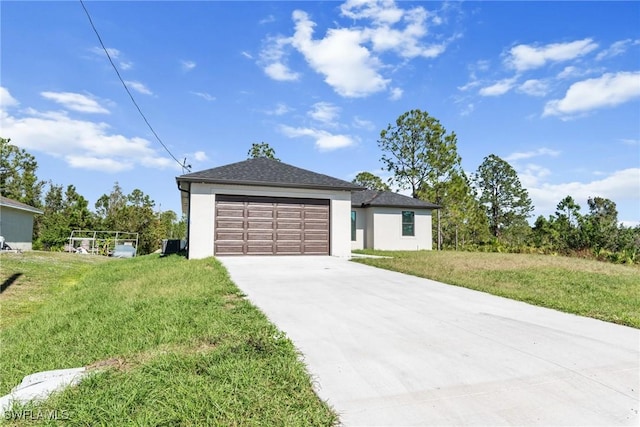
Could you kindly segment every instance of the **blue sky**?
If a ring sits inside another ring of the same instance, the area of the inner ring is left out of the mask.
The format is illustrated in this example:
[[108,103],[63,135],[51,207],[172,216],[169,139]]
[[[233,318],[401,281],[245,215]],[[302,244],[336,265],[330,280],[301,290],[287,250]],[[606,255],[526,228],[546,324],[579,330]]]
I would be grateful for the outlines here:
[[[211,2],[86,2],[86,7],[122,76],[151,125],[176,158],[183,159],[196,171],[244,160],[252,143],[268,142],[283,162],[351,181],[360,170],[384,176],[377,141],[381,130],[412,108],[427,111],[458,136],[458,149],[464,170],[472,174],[487,155],[496,154],[515,167],[535,206],[534,216],[552,214],[558,201],[571,194],[586,212],[588,196],[608,197],[618,204],[619,219],[629,225],[640,223],[640,2],[405,2],[348,0],[344,2]],[[150,196],[162,210],[180,211],[180,196],[174,180],[183,171],[154,138],[124,90],[99,43],[79,2],[1,1],[1,135],[36,156],[41,179],[64,185],[73,184],[92,204],[118,181],[126,193],[137,187]]]

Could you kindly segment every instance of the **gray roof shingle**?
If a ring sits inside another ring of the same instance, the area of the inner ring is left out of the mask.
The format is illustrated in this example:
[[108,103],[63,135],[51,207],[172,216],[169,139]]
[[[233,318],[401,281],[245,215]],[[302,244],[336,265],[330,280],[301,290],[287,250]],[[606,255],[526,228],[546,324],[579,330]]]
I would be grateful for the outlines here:
[[335,189],[348,191],[357,190],[362,190],[361,186],[342,180],[293,166],[282,162],[267,158],[255,158],[247,160],[176,177],[177,182],[192,182],[222,184],[234,184],[299,188],[330,189]]
[[352,194],[352,207],[399,207],[419,209],[439,209],[439,206],[430,202],[417,199],[396,193],[387,191],[366,190],[362,191],[354,191]]
[[37,214],[43,214],[43,211],[34,207],[12,199],[2,196],[0,196],[0,206],[2,206],[30,212]]

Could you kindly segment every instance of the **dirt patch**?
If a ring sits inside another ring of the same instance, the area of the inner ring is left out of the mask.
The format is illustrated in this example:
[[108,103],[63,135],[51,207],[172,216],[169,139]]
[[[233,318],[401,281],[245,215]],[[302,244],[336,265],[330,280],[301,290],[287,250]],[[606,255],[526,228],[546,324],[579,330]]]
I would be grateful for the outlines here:
[[95,362],[86,366],[87,371],[112,369],[123,372],[129,371],[137,367],[145,364],[151,360],[159,356],[171,353],[190,354],[197,354],[206,353],[217,347],[217,343],[212,340],[207,340],[191,345],[165,345],[155,349],[144,351],[128,357],[115,357]]

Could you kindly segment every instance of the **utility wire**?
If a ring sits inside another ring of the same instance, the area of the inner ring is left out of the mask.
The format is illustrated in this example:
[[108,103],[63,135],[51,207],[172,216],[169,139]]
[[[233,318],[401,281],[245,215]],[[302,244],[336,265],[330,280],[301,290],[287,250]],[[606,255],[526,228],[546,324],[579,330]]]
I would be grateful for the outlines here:
[[149,122],[136,101],[114,62],[105,45],[85,5],[83,0],[79,0],[85,12],[90,24],[98,39],[100,44],[104,51],[109,61],[123,86],[137,110],[157,140],[173,160],[177,163],[186,171],[190,173],[191,166],[186,164],[186,157],[184,162],[180,162],[171,152],[158,135]]

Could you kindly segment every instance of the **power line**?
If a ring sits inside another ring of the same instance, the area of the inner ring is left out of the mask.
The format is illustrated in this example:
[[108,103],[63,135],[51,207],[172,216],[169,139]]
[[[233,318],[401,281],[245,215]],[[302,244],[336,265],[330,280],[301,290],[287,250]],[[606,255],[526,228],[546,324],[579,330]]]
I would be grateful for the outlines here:
[[100,44],[104,51],[109,61],[128,95],[139,113],[156,139],[175,162],[179,164],[182,168],[188,172],[190,172],[191,166],[186,164],[186,159],[181,163],[171,152],[158,135],[149,122],[136,101],[114,62],[105,45],[85,5],[83,0],[79,0],[85,12],[90,24],[98,39]]

